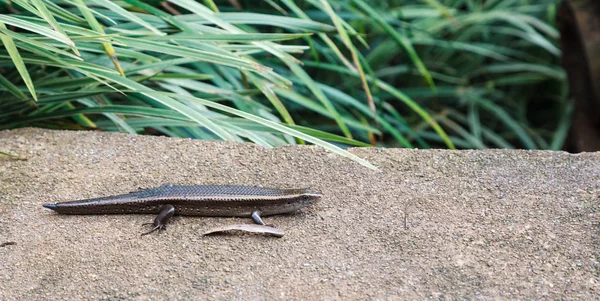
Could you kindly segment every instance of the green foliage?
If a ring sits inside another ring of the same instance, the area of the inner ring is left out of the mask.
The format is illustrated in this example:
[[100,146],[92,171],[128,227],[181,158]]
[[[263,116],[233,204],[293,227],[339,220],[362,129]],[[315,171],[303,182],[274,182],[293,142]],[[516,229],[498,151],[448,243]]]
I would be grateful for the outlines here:
[[249,141],[268,147],[308,141],[371,166],[342,148],[346,146],[379,146],[469,148],[560,148],[568,128],[570,107],[566,99],[565,73],[558,67],[557,31],[553,27],[555,1],[495,0],[318,1],[194,1],[190,0],[150,1],[129,0],[119,1],[97,0],[33,1],[15,0],[1,7],[0,36],[3,46],[0,50],[0,129],[28,126],[75,129],[94,129],[233,141]]

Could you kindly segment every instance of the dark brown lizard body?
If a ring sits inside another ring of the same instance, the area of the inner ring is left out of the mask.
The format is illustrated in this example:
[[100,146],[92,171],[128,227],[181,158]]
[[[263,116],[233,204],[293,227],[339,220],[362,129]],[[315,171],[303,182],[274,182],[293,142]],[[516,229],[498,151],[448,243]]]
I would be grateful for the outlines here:
[[205,185],[183,186],[165,185],[160,187],[133,192],[126,194],[67,202],[42,205],[61,214],[133,214],[137,213],[158,214],[153,224],[153,231],[164,228],[164,224],[174,215],[238,217],[252,217],[256,223],[264,225],[260,216],[290,213],[309,206],[320,199],[321,195],[305,189],[279,189],[250,186],[231,186]]

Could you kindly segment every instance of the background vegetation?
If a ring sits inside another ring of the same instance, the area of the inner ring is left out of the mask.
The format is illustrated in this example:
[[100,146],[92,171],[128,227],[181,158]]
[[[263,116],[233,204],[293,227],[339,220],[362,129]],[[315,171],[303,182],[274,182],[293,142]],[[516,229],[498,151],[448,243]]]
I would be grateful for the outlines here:
[[28,126],[67,129],[91,129],[234,141],[249,141],[266,146],[311,142],[326,147],[340,154],[361,160],[342,150],[347,146],[369,146],[436,148],[500,148],[561,149],[569,126],[571,108],[568,101],[565,74],[559,66],[558,33],[554,25],[557,0],[398,0],[394,1],[338,0],[192,1],[14,0],[1,2],[0,29],[0,130]]

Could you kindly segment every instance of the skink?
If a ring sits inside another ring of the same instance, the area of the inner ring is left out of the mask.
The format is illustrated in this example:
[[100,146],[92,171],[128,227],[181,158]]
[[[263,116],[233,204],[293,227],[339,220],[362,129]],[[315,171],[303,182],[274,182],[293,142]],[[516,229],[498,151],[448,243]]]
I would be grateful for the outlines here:
[[177,186],[170,184],[155,188],[137,191],[126,194],[51,204],[44,204],[43,207],[53,210],[61,214],[158,214],[153,223],[147,223],[152,225],[152,229],[141,235],[145,235],[155,231],[164,229],[167,222],[175,214],[180,215],[226,217],[251,217],[257,224],[265,225],[261,216],[290,213],[310,206],[321,198],[321,194],[305,189],[279,189],[248,186],[229,186],[209,185]]

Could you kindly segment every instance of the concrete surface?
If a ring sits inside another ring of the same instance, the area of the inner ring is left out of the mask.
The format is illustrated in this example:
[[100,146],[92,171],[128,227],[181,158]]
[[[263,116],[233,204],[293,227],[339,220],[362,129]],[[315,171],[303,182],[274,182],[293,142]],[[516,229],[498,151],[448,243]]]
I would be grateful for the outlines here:
[[[496,300],[510,299],[587,300],[600,299],[599,238],[600,153],[574,154],[544,151],[458,151],[390,149],[351,149],[354,153],[381,167],[376,172],[316,147],[288,147],[266,149],[253,145],[92,132],[71,132],[25,129],[0,132],[0,150],[28,158],[23,162],[0,155],[0,242],[15,242],[0,248],[0,300],[97,300],[204,300],[342,299],[379,300],[465,299]],[[297,214],[265,218],[287,233],[280,239],[253,234],[200,237],[200,233],[213,226],[250,222],[246,219],[225,218],[175,217],[166,232],[140,237],[141,224],[155,218],[148,215],[61,216],[43,208],[40,204],[121,193],[167,184],[242,184],[278,187],[309,187],[324,193],[324,199],[314,207]]]

